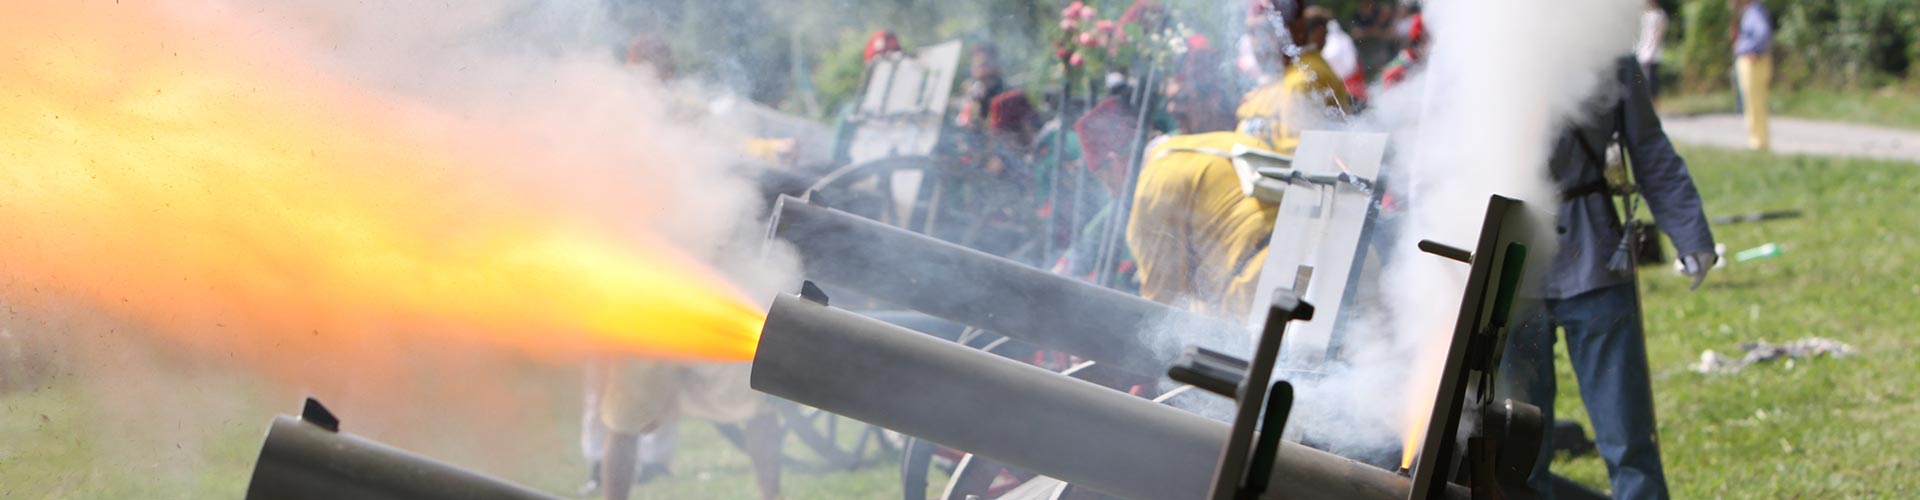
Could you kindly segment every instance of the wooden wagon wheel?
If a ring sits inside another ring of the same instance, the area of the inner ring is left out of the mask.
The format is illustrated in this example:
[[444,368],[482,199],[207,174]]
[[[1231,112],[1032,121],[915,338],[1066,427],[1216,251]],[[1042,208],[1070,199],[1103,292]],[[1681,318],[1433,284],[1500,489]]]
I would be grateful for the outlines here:
[[[808,190],[821,198],[815,201],[887,224],[922,233],[937,220],[938,199],[922,200],[921,195],[938,196],[939,190],[930,188],[940,161],[930,156],[896,156],[845,166],[834,170],[821,177]],[[902,211],[901,198],[913,205]],[[910,182],[911,186],[895,185],[903,182]]]
[[[782,423],[788,433],[797,438],[805,445],[805,451],[798,451],[789,447],[785,449],[783,463],[799,473],[822,473],[848,471],[879,463],[904,445],[905,438],[899,434],[871,425],[785,400],[773,400]],[[745,450],[744,432],[739,426],[730,424],[716,424],[717,431],[738,449]]]

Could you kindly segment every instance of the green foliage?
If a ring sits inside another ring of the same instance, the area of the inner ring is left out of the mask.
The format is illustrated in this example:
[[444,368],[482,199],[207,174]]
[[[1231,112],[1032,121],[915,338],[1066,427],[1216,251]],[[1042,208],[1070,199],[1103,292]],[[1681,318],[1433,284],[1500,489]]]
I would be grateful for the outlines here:
[[[858,91],[865,68],[859,57],[867,37],[879,28],[893,29],[907,50],[953,39],[996,44],[1011,81],[1033,90],[1056,91],[1061,77],[1051,38],[1058,30],[1059,12],[1072,0],[984,0],[961,2],[930,0],[802,0],[784,3],[755,0],[611,0],[619,19],[637,32],[659,33],[668,37],[685,74],[727,86],[767,103],[789,102],[800,85],[794,79],[792,57],[799,55],[824,113],[832,113]],[[1216,47],[1227,47],[1226,35],[1236,31],[1241,3],[1206,0],[1169,0],[1160,2],[1175,11],[1184,24],[1214,39]],[[1119,17],[1133,0],[1088,0],[1107,20]],[[1087,71],[1095,79],[1104,73]]]
[[862,58],[869,33],[848,30],[841,33],[838,41],[820,52],[817,64],[813,67],[812,82],[821,99],[822,109],[828,113],[836,113],[851,101],[862,85],[866,66]]
[[1669,65],[1679,68],[1685,86],[1693,90],[1725,87],[1730,75],[1732,60],[1729,28],[1733,18],[1725,0],[1688,0],[1681,5],[1677,18],[1669,22],[1671,38],[1674,26],[1679,28],[1679,43],[1668,46]]
[[[1809,87],[1836,88],[1877,87],[1910,77],[1914,63],[1920,62],[1920,12],[1913,8],[1912,0],[1764,0],[1764,4],[1779,22],[1775,35],[1776,87],[1786,89]],[[1671,56],[1681,65],[1685,88],[1696,90],[1725,87],[1731,62],[1730,30],[1734,17],[1725,0],[1682,0],[1677,24],[1683,27]]]

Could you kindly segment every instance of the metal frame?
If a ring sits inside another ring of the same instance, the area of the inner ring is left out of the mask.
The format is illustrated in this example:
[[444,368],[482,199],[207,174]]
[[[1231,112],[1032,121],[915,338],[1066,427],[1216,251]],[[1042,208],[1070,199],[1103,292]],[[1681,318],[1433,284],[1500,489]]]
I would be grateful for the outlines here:
[[[1492,399],[1492,384],[1514,299],[1524,275],[1528,237],[1524,211],[1518,200],[1495,195],[1490,197],[1475,250],[1471,253],[1429,241],[1420,242],[1421,250],[1454,260],[1464,260],[1472,265],[1441,377],[1421,448],[1415,463],[1411,488],[1406,498],[1410,500],[1432,500],[1446,497],[1449,481],[1469,462],[1456,459],[1456,440],[1463,416]],[[1475,488],[1499,488],[1495,484],[1475,485]]]
[[[1238,385],[1237,408],[1226,445],[1222,451],[1209,497],[1215,500],[1238,500],[1255,498],[1264,493],[1271,477],[1258,471],[1271,469],[1292,401],[1292,386],[1286,381],[1270,382],[1288,323],[1297,320],[1311,320],[1315,309],[1291,293],[1281,292],[1273,295],[1269,313],[1253,359]],[[1261,432],[1256,444],[1254,433]],[[1274,397],[1268,402],[1269,391]]]

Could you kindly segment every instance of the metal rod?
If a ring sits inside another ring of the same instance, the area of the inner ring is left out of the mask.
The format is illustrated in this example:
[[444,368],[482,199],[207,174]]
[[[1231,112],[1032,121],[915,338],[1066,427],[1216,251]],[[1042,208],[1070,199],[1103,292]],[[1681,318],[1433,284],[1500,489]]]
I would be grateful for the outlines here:
[[275,417],[262,448],[246,492],[248,500],[328,500],[332,499],[401,500],[449,499],[553,500],[558,498],[516,484],[493,478],[368,440],[334,431],[293,417],[282,415]]
[[[1069,119],[1071,115],[1070,107],[1073,84],[1072,78],[1063,78],[1060,95],[1057,103],[1053,143],[1050,153],[1052,166],[1051,172],[1046,181],[1046,198],[1047,216],[1043,219],[1042,230],[1042,243],[1039,261],[1048,266],[1054,257],[1055,224],[1061,212],[1058,200],[1060,180],[1064,173],[1066,156],[1064,151],[1067,143],[1066,138],[1071,126]],[[1072,226],[1070,219],[1067,225]]]
[[1119,369],[1157,378],[1164,375],[1188,343],[1231,354],[1245,353],[1249,347],[1244,327],[1182,311],[1120,292],[1062,276],[836,210],[784,196],[776,204],[769,236],[789,242],[802,258],[806,278],[820,282],[830,292],[843,289],[935,316],[1088,358]]
[[1125,247],[1124,238],[1139,175],[1145,160],[1145,147],[1152,113],[1158,69],[1157,65],[1147,65],[1147,71],[1140,83],[1136,127],[1128,152],[1129,161],[1124,176],[1123,189],[1112,205],[1115,210],[1109,214],[1106,240],[1101,249],[1101,253],[1098,284],[1115,288],[1118,274],[1114,269],[1118,263],[1119,254]]
[[[1149,499],[1191,499],[1205,497],[1229,430],[1225,424],[1045,370],[956,345],[852,313],[789,296],[776,298],[763,331],[750,379],[753,389],[949,446],[1118,497]],[[1398,474],[1285,441],[1273,467],[1267,499],[1402,499],[1409,491],[1410,480]]]
[[1472,264],[1474,255],[1473,253],[1467,250],[1454,247],[1430,240],[1422,240],[1417,243],[1417,248],[1422,251],[1427,253],[1463,263]]

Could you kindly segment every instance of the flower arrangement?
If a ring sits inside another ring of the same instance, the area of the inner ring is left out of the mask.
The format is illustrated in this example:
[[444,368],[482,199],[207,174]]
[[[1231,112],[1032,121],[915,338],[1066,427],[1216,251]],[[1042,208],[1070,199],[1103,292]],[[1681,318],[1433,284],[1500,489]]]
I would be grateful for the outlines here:
[[1098,9],[1081,1],[1073,1],[1060,12],[1059,31],[1053,44],[1060,66],[1069,78],[1104,75],[1109,67],[1119,65],[1147,64],[1161,65],[1185,52],[1184,43],[1192,33],[1186,26],[1172,19],[1166,7],[1147,1],[1139,1],[1131,6],[1117,19],[1100,19]]
[[1091,60],[1104,64],[1106,52],[1117,43],[1116,38],[1126,36],[1119,32],[1113,21],[1098,19],[1098,9],[1079,1],[1074,1],[1061,10],[1060,33],[1054,43],[1057,58],[1070,70],[1083,68]]

